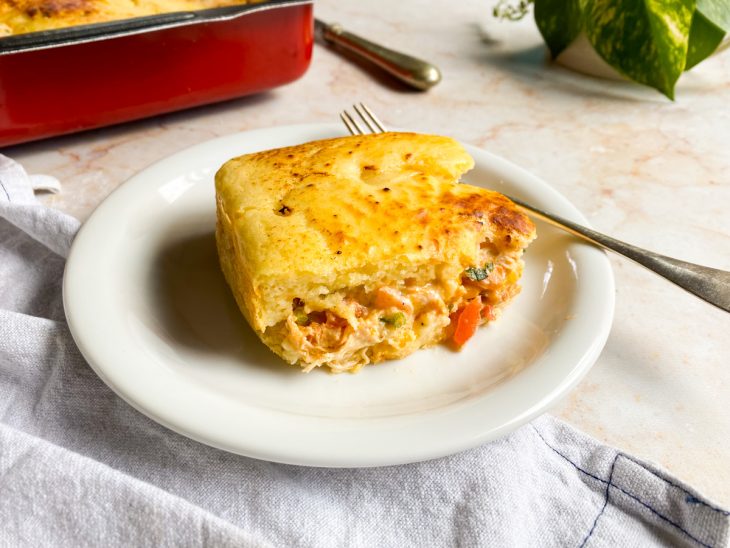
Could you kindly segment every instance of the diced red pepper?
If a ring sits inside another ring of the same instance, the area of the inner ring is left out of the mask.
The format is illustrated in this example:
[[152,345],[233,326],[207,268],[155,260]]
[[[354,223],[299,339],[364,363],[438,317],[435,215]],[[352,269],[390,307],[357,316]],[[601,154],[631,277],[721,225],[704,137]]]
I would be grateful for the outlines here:
[[479,298],[472,300],[451,316],[452,322],[455,322],[455,328],[453,336],[453,341],[457,347],[463,346],[475,333],[481,318],[482,305]]

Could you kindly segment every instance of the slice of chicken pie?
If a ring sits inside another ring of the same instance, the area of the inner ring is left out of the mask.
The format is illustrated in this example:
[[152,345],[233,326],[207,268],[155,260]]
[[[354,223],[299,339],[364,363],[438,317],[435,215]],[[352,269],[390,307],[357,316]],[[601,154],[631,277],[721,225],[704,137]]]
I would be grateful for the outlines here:
[[216,175],[217,215],[217,243],[222,269],[243,314],[264,343],[287,362],[300,365],[306,372],[324,364],[334,371],[356,370],[366,364],[400,357],[447,339],[458,348],[470,337],[478,326],[496,318],[501,308],[519,292],[523,250],[536,236],[534,225],[509,199],[495,192],[457,182],[462,174],[473,167],[473,160],[457,142],[447,137],[390,132],[381,134],[337,138],[241,156],[227,162]]

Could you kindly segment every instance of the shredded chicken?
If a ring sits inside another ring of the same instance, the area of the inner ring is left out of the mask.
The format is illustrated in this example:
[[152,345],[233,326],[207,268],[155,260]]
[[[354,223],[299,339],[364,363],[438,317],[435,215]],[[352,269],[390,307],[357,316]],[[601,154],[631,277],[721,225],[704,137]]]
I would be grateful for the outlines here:
[[489,321],[495,318],[494,305],[512,296],[504,286],[507,279],[505,267],[495,266],[486,279],[477,281],[464,277],[456,301],[449,308],[442,295],[443,289],[436,285],[419,286],[406,283],[400,289],[384,286],[369,295],[361,294],[344,297],[337,314],[333,310],[305,312],[305,302],[295,298],[292,315],[285,322],[285,336],[281,346],[293,362],[298,361],[306,365],[305,372],[327,363],[334,371],[345,371],[355,366],[369,363],[368,352],[374,346],[392,340],[394,330],[403,328],[411,330],[412,336],[426,340],[432,340],[434,331],[446,328],[450,323],[449,315],[463,303],[478,297],[484,305],[481,314],[482,321]]
[[313,346],[330,352],[339,349],[344,343],[346,335],[349,325],[347,321],[329,311],[326,312],[318,314],[316,319],[305,326],[300,327],[305,339]]

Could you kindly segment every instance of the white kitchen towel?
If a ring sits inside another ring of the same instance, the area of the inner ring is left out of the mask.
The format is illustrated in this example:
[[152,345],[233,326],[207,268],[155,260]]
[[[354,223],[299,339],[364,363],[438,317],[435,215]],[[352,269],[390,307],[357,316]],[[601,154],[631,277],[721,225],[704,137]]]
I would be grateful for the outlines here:
[[728,546],[729,514],[659,468],[603,445],[546,415],[503,439],[447,458],[416,464],[369,469],[323,469],[274,464],[225,453],[177,435],[138,413],[106,387],[79,355],[64,320],[60,291],[65,257],[79,222],[59,212],[39,205],[32,193],[32,182],[18,165],[0,156],[0,546],[290,546],[294,547],[587,546]]

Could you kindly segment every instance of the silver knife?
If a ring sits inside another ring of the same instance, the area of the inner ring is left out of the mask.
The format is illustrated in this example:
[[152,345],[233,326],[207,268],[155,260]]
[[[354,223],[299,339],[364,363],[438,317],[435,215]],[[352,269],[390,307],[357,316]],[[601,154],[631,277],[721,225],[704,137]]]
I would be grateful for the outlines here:
[[315,18],[315,37],[329,45],[334,44],[373,63],[405,83],[419,90],[428,90],[441,80],[441,73],[437,67],[430,63],[376,44],[345,30],[338,23],[328,24]]

